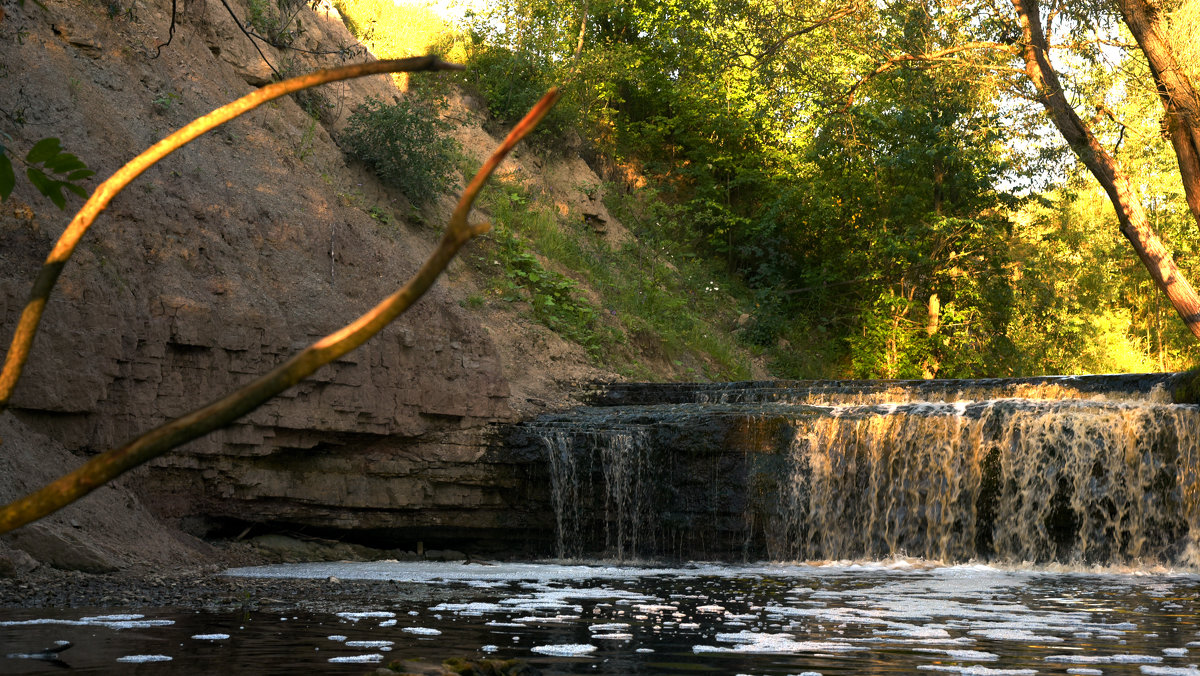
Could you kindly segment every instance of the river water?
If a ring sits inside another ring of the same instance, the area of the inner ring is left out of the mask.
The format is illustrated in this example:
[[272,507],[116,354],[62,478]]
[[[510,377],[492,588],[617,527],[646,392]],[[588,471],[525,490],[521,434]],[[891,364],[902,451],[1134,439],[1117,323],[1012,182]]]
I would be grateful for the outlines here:
[[[7,611],[0,621],[0,673],[62,673],[65,665],[77,673],[325,673],[363,674],[394,659],[519,658],[548,673],[617,674],[1200,674],[1200,575],[1170,571],[1032,569],[971,564],[945,566],[898,559],[886,562],[814,565],[732,565],[704,563],[669,567],[591,564],[521,563],[480,564],[412,562],[286,564],[230,570],[232,576],[394,581],[428,586],[430,599],[340,606],[334,590],[326,612],[219,612],[161,609]],[[28,657],[60,642],[71,641],[58,662]]]

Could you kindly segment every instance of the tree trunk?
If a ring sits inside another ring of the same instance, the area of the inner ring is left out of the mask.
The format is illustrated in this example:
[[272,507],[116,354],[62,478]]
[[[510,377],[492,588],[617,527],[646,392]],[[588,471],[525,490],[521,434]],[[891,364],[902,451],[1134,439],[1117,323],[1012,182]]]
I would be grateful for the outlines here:
[[1157,286],[1164,292],[1191,332],[1200,339],[1200,298],[1182,274],[1150,225],[1131,182],[1114,160],[1104,149],[1067,101],[1057,73],[1049,62],[1047,41],[1042,26],[1038,0],[1013,0],[1023,34],[1022,54],[1025,64],[1025,72],[1037,90],[1038,99],[1048,112],[1054,124],[1076,154],[1105,190],[1113,204],[1119,220],[1121,233],[1127,238]]
[[573,55],[573,69],[577,72],[584,45],[588,18],[589,6],[588,0],[583,0],[581,10],[580,27],[576,44]]
[[1187,201],[1192,213],[1200,226],[1200,95],[1177,59],[1172,45],[1167,36],[1169,27],[1162,12],[1144,0],[1120,0],[1118,4],[1122,17],[1148,61],[1156,87],[1165,109],[1164,128],[1174,147],[1182,177]]

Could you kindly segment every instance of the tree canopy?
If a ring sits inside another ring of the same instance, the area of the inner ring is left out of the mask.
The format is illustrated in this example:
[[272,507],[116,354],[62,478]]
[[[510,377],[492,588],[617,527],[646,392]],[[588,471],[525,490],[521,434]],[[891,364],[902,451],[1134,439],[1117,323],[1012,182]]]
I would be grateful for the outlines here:
[[[1193,20],[1200,12],[1198,0],[1088,2],[961,0],[886,2],[807,0],[501,0],[469,18],[472,84],[482,93],[493,116],[508,121],[549,82],[564,82],[564,103],[544,132],[547,144],[571,130],[581,136],[613,182],[646,179],[674,216],[656,221],[654,237],[717,262],[744,284],[754,319],[743,340],[771,353],[778,374],[924,377],[1180,368],[1200,354],[1190,332],[1200,335],[1200,303],[1188,283],[1200,218],[1200,102],[1195,89],[1200,60]],[[825,371],[794,355],[800,347],[824,354]]]

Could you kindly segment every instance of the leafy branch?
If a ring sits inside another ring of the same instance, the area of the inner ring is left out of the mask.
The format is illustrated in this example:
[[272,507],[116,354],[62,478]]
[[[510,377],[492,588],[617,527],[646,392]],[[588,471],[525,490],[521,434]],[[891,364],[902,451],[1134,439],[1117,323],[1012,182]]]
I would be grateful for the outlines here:
[[[63,190],[68,190],[84,198],[88,197],[86,190],[76,183],[95,174],[76,155],[62,151],[60,139],[50,137],[41,139],[27,152],[22,161],[26,166],[26,175],[31,184],[42,194],[48,198],[60,209],[65,209],[66,203]],[[16,176],[9,156],[10,150],[0,143],[0,202],[7,200],[15,188]],[[55,178],[49,174],[57,174],[63,178]]]
[[[297,383],[326,364],[355,349],[394,320],[426,292],[464,244],[490,229],[487,224],[471,226],[467,219],[473,203],[489,177],[512,148],[535,128],[558,99],[558,89],[551,89],[516,126],[467,186],[435,251],[404,286],[351,323],[317,341],[275,369],[222,398],[148,432],[121,447],[100,454],[78,468],[30,494],[0,508],[0,535],[62,508],[127,471],[182,444],[231,423]],[[25,361],[44,304],[59,273],[87,227],[125,185],[164,156],[211,129],[270,100],[315,85],[377,73],[461,68],[431,56],[383,61],[321,71],[269,85],[192,122],[138,156],[101,185],[71,223],[39,273],[0,378],[0,410],[7,402]]]

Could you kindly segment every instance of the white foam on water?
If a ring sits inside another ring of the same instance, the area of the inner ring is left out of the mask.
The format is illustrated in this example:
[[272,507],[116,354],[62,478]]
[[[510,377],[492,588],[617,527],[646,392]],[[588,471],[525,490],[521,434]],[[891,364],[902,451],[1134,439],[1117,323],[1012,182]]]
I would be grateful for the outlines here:
[[908,629],[899,629],[878,631],[879,635],[923,639],[943,639],[952,638],[951,634],[945,629],[941,627],[933,627],[925,626]]
[[332,663],[378,663],[383,661],[384,655],[376,653],[374,654],[367,654],[351,656],[344,656],[329,658],[328,661]]
[[916,648],[917,652],[941,654],[954,659],[967,660],[994,661],[1000,659],[998,654],[983,651],[928,648]]
[[599,640],[603,639],[610,640],[620,640],[625,641],[632,640],[633,635],[629,633],[595,633],[590,637],[594,640]]
[[659,604],[634,604],[633,608],[637,611],[650,614],[660,613],[675,612],[679,610],[677,606],[673,605]]
[[0,621],[0,626],[19,626],[49,624],[74,625],[82,625],[82,622],[75,620],[66,620],[51,618],[40,618],[36,619],[7,621]]
[[1149,569],[1120,564],[1105,566],[1074,566],[1056,563],[1042,564],[1023,563],[986,565],[973,563],[948,565],[938,561],[896,558],[880,561],[781,562],[738,565],[699,563],[673,567],[593,564],[567,564],[547,562],[495,562],[487,566],[448,566],[442,562],[416,561],[331,562],[293,563],[228,569],[222,574],[237,577],[286,578],[326,578],[333,576],[343,580],[379,580],[426,583],[437,581],[457,581],[474,586],[494,586],[498,584],[535,580],[545,583],[593,579],[634,579],[650,576],[668,576],[680,579],[699,577],[746,577],[752,575],[811,578],[875,572],[913,572],[942,576],[980,579],[988,576],[1014,585],[1040,574],[1081,574],[1136,578],[1151,575],[1193,575],[1195,570],[1158,567]]
[[116,662],[129,663],[140,663],[161,662],[170,661],[174,658],[170,656],[158,654],[148,654],[146,655],[129,655],[117,658]]
[[431,636],[440,635],[442,632],[438,629],[422,627],[405,627],[401,631],[421,636]]
[[1060,637],[1049,635],[1039,635],[1024,629],[987,629],[985,630],[972,630],[967,633],[972,635],[994,640],[1047,643],[1059,643],[1065,640]]
[[634,651],[637,653],[651,653],[655,652],[654,649],[648,648],[639,648]]
[[481,646],[480,650],[485,653],[490,653],[495,652],[499,650],[499,646],[492,644]]
[[142,619],[145,615],[137,614],[121,614],[115,615],[89,616],[74,620],[55,618],[41,618],[28,620],[10,621],[0,621],[0,626],[51,625],[78,626],[94,626],[105,627],[116,630],[133,629],[141,629],[174,625],[174,620],[161,619],[153,620]]
[[629,628],[630,624],[626,623],[605,623],[601,624],[595,624],[588,627],[590,632],[615,631]]
[[962,674],[966,676],[1032,676],[1038,673],[1035,669],[1006,669],[985,667],[981,665],[972,665],[967,667],[946,665],[920,665],[916,668],[923,670],[948,672]]
[[230,635],[222,633],[214,633],[212,634],[198,634],[191,636],[192,639],[197,640],[217,641],[230,639]]
[[735,643],[733,647],[693,645],[693,653],[776,653],[780,654],[826,652],[841,653],[865,650],[864,647],[847,643],[828,641],[797,641],[791,634],[774,634],[744,631],[734,634],[726,634],[718,633],[715,638],[719,642]]
[[536,653],[553,656],[577,656],[589,654],[597,650],[597,647],[589,644],[556,644],[554,645],[543,645],[531,647],[531,651]]
[[1117,655],[1051,655],[1044,658],[1045,662],[1080,664],[1153,664],[1162,662],[1163,658],[1159,656],[1127,654]]
[[395,612],[383,611],[374,611],[352,612],[345,611],[334,613],[340,618],[354,622],[366,619],[388,619],[396,617]]
[[[1039,659],[1049,652],[1068,652],[1082,645],[1076,669],[1092,664],[1155,664],[1162,660],[1119,662],[1120,656],[1095,656],[1099,645],[1111,652],[1131,649],[1118,646],[1140,627],[1132,622],[1105,622],[1115,610],[1085,593],[1078,599],[1071,590],[1055,592],[1052,599],[1033,593],[1049,574],[1059,580],[1079,574],[1081,589],[1087,590],[1098,576],[1108,586],[1147,589],[1158,579],[1165,596],[1179,585],[1158,569],[1141,576],[1130,570],[1065,572],[1061,570],[977,565],[945,566],[934,562],[902,561],[734,566],[711,564],[664,568],[601,565],[507,564],[464,570],[428,562],[394,563],[383,577],[443,585],[448,582],[490,588],[505,586],[511,596],[498,599],[499,588],[483,602],[442,603],[428,609],[467,618],[492,615],[493,621],[467,620],[476,626],[524,628],[561,622],[589,628],[596,639],[630,635],[629,622],[640,621],[638,634],[689,636],[688,631],[721,631],[713,646],[694,645],[693,652],[842,654],[850,650],[885,650],[902,646],[964,662],[962,666],[928,665],[929,669],[972,674],[1023,674],[1030,670],[1005,670],[969,662],[997,662],[997,642],[1025,642]],[[789,594],[701,594],[711,582],[701,582],[683,594],[658,592],[662,597],[616,588],[643,577],[680,575],[699,580],[710,575],[719,578],[798,577]],[[315,567],[327,564],[290,564],[266,568],[295,572],[295,566]],[[1161,654],[1177,658],[1188,654],[1184,648],[1165,648]],[[377,564],[329,564],[367,569]],[[682,605],[677,599],[696,599],[697,606]],[[357,579],[355,574],[342,572],[339,579]],[[591,581],[572,589],[572,580]],[[969,650],[975,642],[985,650]],[[728,609],[756,611],[738,614]],[[1035,645],[1056,644],[1049,650]]]
[[467,603],[444,603],[428,608],[432,612],[452,612],[456,613],[471,612],[483,613],[484,612],[497,612],[506,611],[505,607],[497,603],[483,602],[471,602]]
[[377,648],[375,649],[389,648],[394,645],[394,642],[389,640],[355,640],[353,641],[346,641],[345,644],[347,647],[362,648]]
[[1152,666],[1144,665],[1140,667],[1141,673],[1150,676],[1200,676],[1200,670],[1196,666],[1180,667]]
[[397,623],[397,619],[388,619],[380,622],[378,626],[383,628],[395,626]]
[[1065,670],[1069,674],[1080,676],[1103,676],[1103,670],[1099,669],[1084,667],[1072,667]]
[[342,642],[347,641],[348,637],[344,635],[331,635],[326,638],[329,640],[338,642]]

